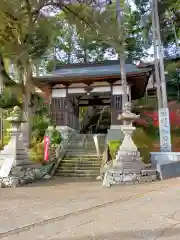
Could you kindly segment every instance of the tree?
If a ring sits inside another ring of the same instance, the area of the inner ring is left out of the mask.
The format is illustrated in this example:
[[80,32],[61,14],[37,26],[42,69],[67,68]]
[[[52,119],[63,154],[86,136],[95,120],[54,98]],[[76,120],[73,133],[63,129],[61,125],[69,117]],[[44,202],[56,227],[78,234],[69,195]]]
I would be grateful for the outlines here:
[[[80,35],[92,38],[95,40],[99,40],[104,42],[114,48],[119,56],[120,60],[120,67],[122,83],[123,91],[123,105],[127,100],[127,85],[125,69],[125,57],[128,56],[134,57],[134,51],[136,46],[136,59],[138,50],[141,49],[141,55],[143,48],[142,40],[140,32],[141,25],[136,24],[140,21],[140,17],[136,12],[132,12],[131,8],[123,2],[123,6],[125,13],[123,17],[123,22],[120,16],[120,5],[115,9],[115,4],[107,5],[103,8],[104,9],[91,6],[87,6],[83,4],[76,5],[72,5],[73,8],[76,8],[76,12],[81,16],[81,19],[75,15],[70,12],[66,15],[68,19],[71,24],[75,24],[77,31]],[[138,43],[141,42],[141,45]]]
[[[172,59],[177,58],[180,54],[179,40],[180,38],[180,4],[179,0],[165,0],[163,1],[158,1],[158,13],[160,21],[160,26],[161,40],[164,48],[165,64],[165,69],[168,74],[166,77],[167,84],[167,88],[168,100],[175,100],[179,101],[179,88],[180,84],[179,73],[179,63]],[[141,13],[144,26],[144,33],[146,38],[151,45],[152,41],[152,13],[151,15],[152,8],[150,0],[135,0],[135,2],[139,12]]]
[[53,18],[47,17],[45,15],[42,11],[46,1],[38,1],[14,0],[6,1],[4,0],[0,2],[0,46],[0,51],[2,59],[7,58],[11,60],[16,69],[17,73],[15,81],[19,80],[18,81],[18,85],[16,85],[16,94],[22,93],[23,102],[23,106],[24,112],[28,121],[28,140],[30,140],[31,121],[32,111],[31,97],[31,93],[34,92],[34,87],[32,79],[33,71],[33,61],[40,58],[46,51],[51,42],[51,38],[53,29],[53,25],[52,24]]
[[[141,18],[139,13],[137,11],[133,11],[127,4],[125,7],[124,22],[122,27],[117,21],[115,5],[113,4],[105,6],[103,10],[95,8],[91,6],[88,6],[84,4],[80,4],[76,5],[74,4],[68,7],[75,10],[79,15],[75,15],[70,12],[67,13],[66,16],[70,24],[75,24],[77,31],[80,36],[87,37],[97,41],[102,41],[104,42],[116,50],[116,54],[122,52],[122,49],[125,48],[126,56],[132,57],[132,59],[138,59],[145,55],[144,50],[149,47],[143,39],[142,31],[142,27],[140,23]],[[125,31],[122,30],[125,29]]]
[[102,41],[93,39],[92,37],[87,36],[83,36],[78,33],[75,26],[69,23],[65,17],[64,13],[62,13],[57,16],[57,20],[61,23],[62,28],[58,29],[57,30],[52,48],[48,54],[49,56],[45,65],[47,64],[47,69],[50,73],[52,71],[57,67],[62,64],[75,63],[81,63],[96,62],[101,61],[106,59],[110,56],[111,58],[116,56],[115,50],[106,43]]
[[168,74],[167,75],[167,88],[168,100],[177,100],[175,101],[180,102],[180,61],[168,61],[166,64],[166,70]]
[[[179,43],[178,39],[180,38],[180,5],[179,0],[165,0],[161,1],[158,1],[158,12],[160,20],[161,36],[162,42],[164,46],[165,49],[175,53],[175,55],[178,53]],[[151,1],[149,0],[135,0],[135,4],[136,4],[138,10],[142,17],[142,21],[144,26],[144,31],[146,38],[150,41],[150,45],[152,42],[152,38],[148,36],[152,36],[151,31],[151,24],[152,20],[151,13]]]

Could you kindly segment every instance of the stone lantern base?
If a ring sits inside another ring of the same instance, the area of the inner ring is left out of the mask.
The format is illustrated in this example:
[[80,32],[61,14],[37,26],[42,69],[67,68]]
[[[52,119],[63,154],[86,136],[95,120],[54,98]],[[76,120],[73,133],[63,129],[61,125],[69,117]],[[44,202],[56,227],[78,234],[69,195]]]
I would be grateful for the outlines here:
[[142,159],[138,150],[132,139],[132,134],[133,132],[136,128],[130,125],[123,125],[125,126],[121,126],[121,128],[124,134],[124,139],[120,147],[116,156],[116,158],[113,165],[114,168],[122,169],[123,172],[132,173],[140,173],[141,169],[142,169],[146,166],[145,165],[142,161]]
[[104,177],[103,186],[105,187],[109,187],[113,184],[128,183],[134,183],[142,181],[142,179],[147,180],[147,178],[149,182],[149,178],[146,177],[150,175],[150,181],[156,179],[156,171],[151,169],[152,170],[146,169],[146,165],[142,162],[142,159],[136,145],[135,144],[132,139],[132,135],[135,129],[136,129],[132,124],[133,120],[137,119],[139,116],[136,115],[130,111],[129,106],[130,108],[130,103],[126,104],[128,108],[117,118],[120,120],[124,120],[124,125],[121,126],[121,130],[122,130],[124,134],[124,138],[122,143],[117,153],[116,158],[113,163],[113,168],[107,170]]

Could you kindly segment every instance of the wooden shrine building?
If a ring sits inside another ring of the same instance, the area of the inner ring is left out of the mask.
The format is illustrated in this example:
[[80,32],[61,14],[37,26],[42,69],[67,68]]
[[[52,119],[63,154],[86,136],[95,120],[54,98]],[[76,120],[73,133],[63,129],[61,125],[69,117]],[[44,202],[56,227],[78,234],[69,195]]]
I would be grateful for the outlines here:
[[[79,123],[79,107],[85,107],[102,108],[106,106],[111,109],[111,126],[115,128],[119,126],[119,122],[117,119],[118,114],[122,112],[122,91],[120,69],[119,61],[114,60],[99,63],[79,64],[73,64],[63,65],[51,73],[44,76],[34,77],[34,82],[37,87],[47,94],[51,99],[52,118],[57,127],[62,128],[67,127],[79,131],[81,127]],[[153,66],[145,66],[144,64],[137,66],[133,64],[126,64],[125,68],[127,76],[129,101],[134,100],[142,97],[144,94],[150,77],[153,72]]]

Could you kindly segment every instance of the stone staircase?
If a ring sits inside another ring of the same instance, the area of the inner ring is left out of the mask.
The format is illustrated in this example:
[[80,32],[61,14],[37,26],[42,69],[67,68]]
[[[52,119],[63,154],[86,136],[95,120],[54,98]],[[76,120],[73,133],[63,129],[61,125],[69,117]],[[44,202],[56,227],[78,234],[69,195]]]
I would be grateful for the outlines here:
[[[61,161],[59,166],[56,171],[55,175],[57,176],[66,177],[76,177],[93,178],[95,179],[100,173],[100,168],[102,163],[102,159],[101,156],[97,156],[97,154],[94,142],[93,137],[92,135],[80,134],[76,134],[71,140],[68,147],[68,150],[65,156]],[[104,148],[105,136],[106,135],[102,135],[97,139],[99,139],[100,151]]]

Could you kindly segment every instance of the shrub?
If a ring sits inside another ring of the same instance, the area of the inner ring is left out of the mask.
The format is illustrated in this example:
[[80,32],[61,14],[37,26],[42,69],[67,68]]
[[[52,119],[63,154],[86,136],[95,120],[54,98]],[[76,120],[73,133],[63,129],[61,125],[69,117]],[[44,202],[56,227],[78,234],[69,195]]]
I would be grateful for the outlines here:
[[50,140],[52,145],[59,145],[60,144],[62,139],[61,140],[61,135],[59,131],[56,129],[55,128],[53,132]]
[[145,163],[149,163],[150,159],[150,153],[153,149],[153,140],[142,130],[144,129],[137,128],[134,132],[133,137],[132,135],[133,140],[137,147],[139,151],[144,162]]
[[33,138],[35,138],[38,143],[39,141],[42,142],[44,138],[45,132],[49,124],[48,122],[43,119],[35,119],[37,120],[33,123],[32,132],[33,130],[32,136],[33,134]]
[[44,143],[40,142],[42,143],[38,143],[34,144],[32,148],[30,148],[29,152],[29,156],[32,161],[36,163],[43,163],[44,161]]
[[119,148],[121,142],[119,141],[121,140],[112,140],[108,142],[109,149],[110,153],[112,159],[114,159]]

